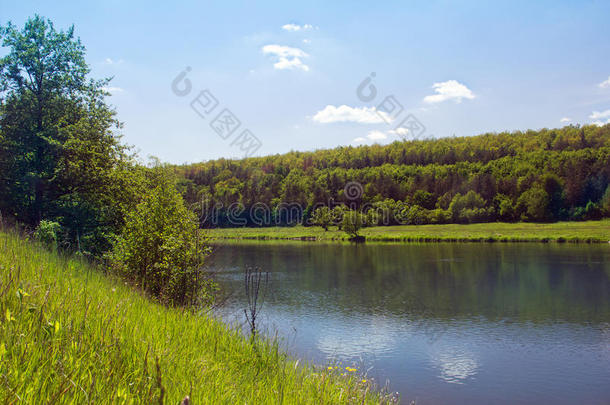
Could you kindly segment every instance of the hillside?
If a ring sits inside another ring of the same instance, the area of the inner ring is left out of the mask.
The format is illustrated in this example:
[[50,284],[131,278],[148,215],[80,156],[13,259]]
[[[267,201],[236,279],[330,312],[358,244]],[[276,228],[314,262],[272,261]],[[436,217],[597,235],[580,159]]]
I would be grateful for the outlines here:
[[275,342],[258,340],[253,344],[239,332],[208,316],[190,311],[170,308],[154,303],[121,282],[108,277],[83,262],[51,253],[11,232],[0,232],[0,387],[0,403],[178,403],[188,394],[194,404],[245,403],[309,403],[313,404],[358,403],[379,403],[383,399],[355,372],[336,369],[318,368],[299,362],[282,353]]
[[396,142],[389,145],[347,147],[309,152],[292,152],[285,154],[239,160],[222,159],[196,164],[174,167],[182,180],[180,184],[183,197],[201,217],[202,225],[209,227],[224,226],[257,226],[307,224],[316,208],[342,206],[365,213],[369,225],[488,222],[493,221],[524,221],[547,222],[566,220],[599,219],[610,214],[610,125],[561,128],[420,141]]

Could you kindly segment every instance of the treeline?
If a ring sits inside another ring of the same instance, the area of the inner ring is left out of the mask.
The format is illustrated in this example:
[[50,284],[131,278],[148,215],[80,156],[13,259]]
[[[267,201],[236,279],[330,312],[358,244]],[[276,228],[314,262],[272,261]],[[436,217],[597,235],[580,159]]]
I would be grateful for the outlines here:
[[341,223],[341,212],[347,209],[359,211],[368,225],[447,223],[465,223],[491,221],[548,221],[597,219],[610,215],[610,124],[602,127],[590,125],[530,131],[393,143],[383,146],[342,147],[305,153],[291,152],[286,154],[239,160],[222,159],[174,168],[181,178],[180,185],[184,198],[199,215],[203,226],[252,226],[306,224],[320,224],[319,217],[325,215],[323,210],[313,215],[321,207],[330,207],[334,222]]
[[52,249],[77,254],[102,263],[146,292],[164,302],[177,305],[199,303],[210,300],[213,286],[200,270],[208,250],[199,234],[198,218],[185,205],[176,185],[178,180],[172,170],[156,161],[145,167],[120,140],[120,126],[115,111],[106,103],[108,79],[96,80],[89,78],[90,69],[85,60],[85,48],[75,36],[73,27],[65,31],[57,31],[51,21],[35,15],[20,31],[10,23],[0,29],[1,44],[9,51],[0,60],[0,223],[23,227],[33,237]]

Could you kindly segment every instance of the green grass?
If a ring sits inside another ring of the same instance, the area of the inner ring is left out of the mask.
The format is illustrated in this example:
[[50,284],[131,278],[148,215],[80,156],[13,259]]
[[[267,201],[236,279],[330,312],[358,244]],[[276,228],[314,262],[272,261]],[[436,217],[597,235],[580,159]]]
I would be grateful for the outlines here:
[[[435,242],[445,241],[450,242],[571,242],[606,243],[610,240],[610,218],[599,221],[569,222],[547,223],[498,223],[427,225],[412,225],[390,226],[363,228],[360,232],[369,241]],[[223,239],[294,239],[328,241],[340,241],[347,240],[348,236],[334,227],[326,231],[319,227],[308,227],[297,226],[293,227],[243,228],[233,228],[211,229],[207,231],[210,238]]]
[[313,366],[285,355],[275,340],[257,339],[254,344],[237,330],[207,316],[188,311],[163,307],[151,301],[123,283],[76,259],[63,258],[21,238],[13,232],[0,232],[0,403],[161,403],[176,404],[188,394],[194,404],[364,403],[378,403],[386,400],[370,382],[364,382],[357,372]]

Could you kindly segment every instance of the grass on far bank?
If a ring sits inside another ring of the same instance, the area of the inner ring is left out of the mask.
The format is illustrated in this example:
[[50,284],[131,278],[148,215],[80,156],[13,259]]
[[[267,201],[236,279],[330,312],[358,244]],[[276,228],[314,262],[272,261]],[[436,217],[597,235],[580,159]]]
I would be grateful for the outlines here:
[[[599,221],[540,223],[489,223],[467,224],[419,225],[383,226],[364,228],[359,233],[369,241],[422,242],[543,242],[574,242],[605,243],[610,241],[610,218]],[[310,227],[297,226],[293,227],[243,228],[220,228],[207,230],[207,234],[212,238],[223,239],[294,239],[328,241],[341,241],[350,239],[345,233],[332,226],[327,232],[320,227]]]
[[193,404],[269,404],[292,403],[327,404],[350,403],[380,403],[384,398],[355,372],[338,369],[317,368],[289,357],[280,350],[276,342],[260,338],[253,344],[237,330],[207,316],[189,311],[167,308],[152,302],[123,283],[78,260],[63,258],[10,232],[0,232],[0,403],[158,403],[178,404],[186,395],[190,395]]

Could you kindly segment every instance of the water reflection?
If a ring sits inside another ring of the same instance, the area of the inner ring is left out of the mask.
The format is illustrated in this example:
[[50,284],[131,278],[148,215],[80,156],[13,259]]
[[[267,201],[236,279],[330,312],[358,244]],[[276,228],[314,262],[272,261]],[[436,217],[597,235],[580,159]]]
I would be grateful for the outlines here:
[[465,380],[476,375],[478,368],[478,362],[476,359],[474,354],[465,350],[452,347],[446,347],[441,349],[431,357],[434,366],[438,368],[440,372],[439,377],[443,380],[449,383],[459,384],[463,384]]
[[437,403],[610,403],[610,344],[608,326],[610,319],[610,245],[478,244],[371,245],[311,244],[306,243],[278,244],[260,242],[218,246],[210,267],[220,271],[219,280],[224,288],[235,292],[221,313],[225,318],[242,322],[244,305],[242,268],[254,265],[271,272],[271,280],[262,315],[262,329],[285,338],[285,346],[296,355],[319,363],[340,362],[346,365],[356,365],[382,384],[388,378],[392,390],[401,392],[406,402],[415,399],[418,404]]

